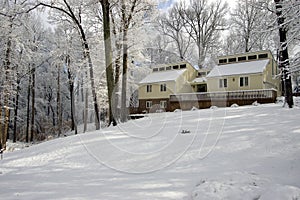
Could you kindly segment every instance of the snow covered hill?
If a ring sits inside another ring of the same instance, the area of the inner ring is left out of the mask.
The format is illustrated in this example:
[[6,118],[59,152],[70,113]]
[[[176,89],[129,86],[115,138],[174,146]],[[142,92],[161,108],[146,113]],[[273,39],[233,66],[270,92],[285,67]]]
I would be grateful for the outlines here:
[[53,140],[18,151],[6,153],[0,163],[0,199],[63,199],[140,200],[169,200],[173,199],[190,200],[226,199],[231,200],[293,200],[300,199],[300,110],[298,106],[292,109],[283,108],[278,104],[225,108],[220,108],[169,113],[150,114],[145,118],[133,121],[114,127],[95,132]]

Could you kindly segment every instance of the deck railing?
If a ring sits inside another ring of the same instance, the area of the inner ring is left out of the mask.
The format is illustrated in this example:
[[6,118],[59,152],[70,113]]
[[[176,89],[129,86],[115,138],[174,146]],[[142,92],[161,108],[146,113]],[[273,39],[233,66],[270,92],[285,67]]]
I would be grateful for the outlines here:
[[170,102],[174,102],[195,101],[204,101],[221,99],[226,100],[226,99],[235,100],[235,99],[240,100],[244,100],[265,99],[276,99],[277,95],[277,90],[273,89],[264,89],[260,90],[251,90],[231,91],[212,92],[198,93],[184,93],[172,95],[170,95]]

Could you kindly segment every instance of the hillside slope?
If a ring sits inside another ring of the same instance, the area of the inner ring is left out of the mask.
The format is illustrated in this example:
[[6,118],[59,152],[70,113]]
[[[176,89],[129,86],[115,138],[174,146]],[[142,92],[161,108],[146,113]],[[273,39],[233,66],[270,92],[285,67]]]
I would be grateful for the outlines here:
[[258,200],[275,199],[300,199],[300,108],[287,109],[277,104],[264,105],[229,108],[222,108],[170,113],[150,114],[144,118],[95,132],[53,140],[18,151],[5,154],[5,159],[0,161],[0,199],[96,199],[107,200],[118,199],[127,200],[181,199],[185,200],[220,199],[236,200],[241,199]]

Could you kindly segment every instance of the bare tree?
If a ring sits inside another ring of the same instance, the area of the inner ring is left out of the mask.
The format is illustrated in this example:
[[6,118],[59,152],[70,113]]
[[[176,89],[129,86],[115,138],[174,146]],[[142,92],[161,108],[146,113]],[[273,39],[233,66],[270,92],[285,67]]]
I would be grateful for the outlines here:
[[66,15],[77,28],[79,34],[82,40],[82,44],[83,48],[84,56],[87,61],[88,65],[91,86],[93,101],[95,116],[96,121],[95,119],[96,130],[100,129],[99,107],[98,105],[96,92],[94,76],[94,72],[92,59],[90,53],[90,49],[85,30],[84,29],[82,22],[82,3],[81,5],[79,1],[78,7],[73,6],[66,0],[62,0],[63,4],[57,3],[53,3],[55,2],[48,4],[49,3],[40,2],[33,7],[28,12],[40,6],[42,6],[57,10]]
[[225,26],[225,14],[226,16],[228,6],[227,3],[223,4],[220,0],[209,4],[207,0],[191,0],[191,5],[187,7],[183,7],[179,12],[181,16],[184,20],[185,26],[186,31],[196,44],[198,51],[198,63],[199,67],[202,67],[208,52],[217,45],[220,39],[220,31],[224,30]]
[[160,28],[160,32],[164,35],[168,36],[170,39],[174,41],[179,57],[183,60],[187,58],[187,55],[186,55],[191,44],[191,39],[188,35],[184,30],[185,23],[180,13],[183,9],[183,4],[181,3],[176,3],[168,12],[167,14],[163,13],[160,17],[159,15],[157,22]]
[[122,64],[123,62],[122,79],[122,84],[121,105],[121,122],[123,122],[127,121],[127,108],[126,104],[127,100],[127,81],[128,61],[128,47],[129,49],[128,42],[128,33],[130,26],[131,26],[134,15],[142,10],[147,9],[147,6],[142,5],[142,7],[138,8],[139,4],[140,4],[144,1],[140,0],[134,0],[130,1],[129,5],[126,4],[124,0],[122,0],[122,7],[121,5],[122,11],[122,18],[121,16],[122,22],[122,30],[123,34],[122,39],[123,43],[123,59]]
[[[257,0],[246,0],[241,2],[240,2],[231,14],[231,31],[230,33],[234,40],[239,42],[235,46],[231,45],[233,50],[235,50],[234,54],[235,53],[240,52],[249,52],[255,50],[262,50],[270,48],[270,42],[272,42],[272,32],[270,28],[270,24],[274,19],[273,15],[266,9],[261,5],[261,1]],[[267,1],[263,3],[268,5],[271,1]],[[229,42],[232,43],[232,41]]]
[[98,0],[101,4],[103,17],[103,30],[104,36],[105,56],[106,74],[108,93],[109,113],[109,120],[108,125],[114,124],[112,125],[116,126],[118,124],[117,123],[113,115],[112,108],[112,101],[114,97],[113,91],[115,86],[113,74],[112,61],[112,51],[111,38],[110,17],[110,5],[109,0]]
[[[113,38],[115,45],[115,81],[115,88],[114,92],[119,93],[119,83],[121,68],[122,63],[122,79],[121,84],[122,88],[121,97],[121,103],[120,120],[124,123],[127,119],[127,93],[126,95],[127,87],[127,79],[128,63],[130,44],[129,38],[131,33],[130,32],[134,26],[137,27],[137,21],[143,21],[144,13],[148,11],[151,6],[147,0],[122,0],[114,3],[110,12],[111,17]],[[117,110],[118,104],[118,94],[115,98],[115,115],[118,119],[119,115]]]

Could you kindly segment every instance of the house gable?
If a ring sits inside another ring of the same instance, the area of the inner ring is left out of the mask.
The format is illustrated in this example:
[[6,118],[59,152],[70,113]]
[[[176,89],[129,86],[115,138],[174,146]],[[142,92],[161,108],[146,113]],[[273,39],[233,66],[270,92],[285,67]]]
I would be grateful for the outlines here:
[[[170,64],[162,66],[154,67],[153,72],[146,77],[141,81],[139,83],[139,99],[150,99],[169,98],[169,95],[181,92],[192,92],[189,82],[195,78],[197,72],[190,64],[185,62]],[[150,84],[152,88],[152,92],[147,92],[147,88]],[[165,85],[166,89],[162,92],[161,89],[162,85]]]

